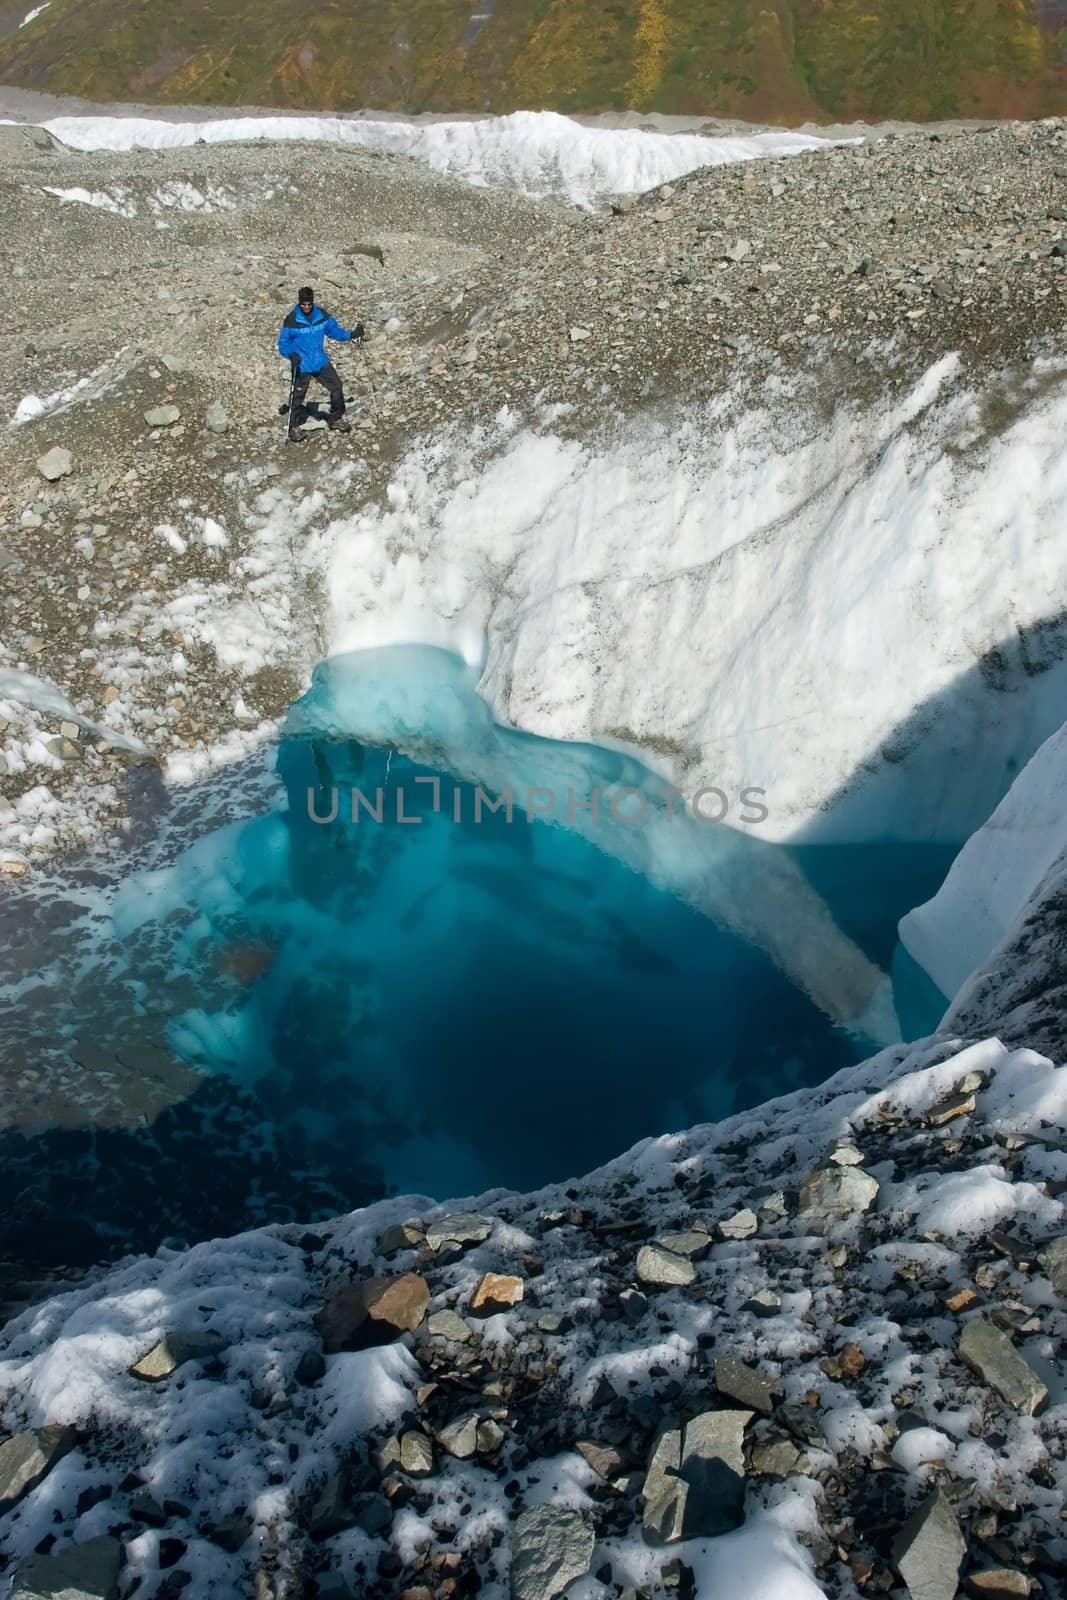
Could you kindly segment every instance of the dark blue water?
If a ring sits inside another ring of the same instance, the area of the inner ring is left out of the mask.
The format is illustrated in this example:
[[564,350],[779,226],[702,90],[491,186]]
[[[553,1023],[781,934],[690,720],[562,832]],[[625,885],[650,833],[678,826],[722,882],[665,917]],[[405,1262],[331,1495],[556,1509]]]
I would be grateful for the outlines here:
[[[787,852],[748,833],[666,818],[654,797],[662,785],[629,756],[519,735],[492,725],[467,668],[439,651],[384,651],[327,664],[291,717],[277,756],[287,807],[204,839],[168,872],[140,882],[115,919],[135,947],[149,929],[174,929],[169,960],[204,984],[204,999],[168,1019],[169,1041],[186,1060],[252,1094],[268,1124],[300,1131],[311,1157],[357,1172],[372,1188],[457,1195],[498,1184],[524,1188],[582,1173],[643,1137],[720,1117],[827,1075],[882,1043],[898,916],[937,887],[951,853],[895,846]],[[607,797],[620,786],[651,798],[642,828],[579,811],[570,824],[564,795]],[[554,816],[528,820],[520,800],[532,784],[557,797]],[[473,810],[476,785],[494,799],[513,789],[513,815]],[[228,986],[213,990],[206,974],[226,973]]]

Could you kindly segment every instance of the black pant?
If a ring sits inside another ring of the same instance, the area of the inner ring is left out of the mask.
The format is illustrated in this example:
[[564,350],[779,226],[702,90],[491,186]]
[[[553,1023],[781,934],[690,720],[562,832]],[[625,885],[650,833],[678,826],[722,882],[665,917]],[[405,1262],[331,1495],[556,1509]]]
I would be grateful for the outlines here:
[[344,415],[346,409],[342,382],[332,364],[328,362],[325,366],[314,373],[302,372],[297,373],[293,394],[293,404],[291,418],[292,425],[296,426],[312,377],[328,390],[330,399],[329,421],[334,421]]

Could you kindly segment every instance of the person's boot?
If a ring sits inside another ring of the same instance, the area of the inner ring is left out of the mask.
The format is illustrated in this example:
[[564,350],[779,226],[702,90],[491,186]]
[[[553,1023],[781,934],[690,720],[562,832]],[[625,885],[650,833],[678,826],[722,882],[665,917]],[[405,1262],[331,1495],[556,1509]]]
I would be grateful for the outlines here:
[[306,441],[306,435],[299,426],[292,426],[288,432],[288,442],[301,443]]
[[328,426],[330,430],[343,433],[347,433],[351,432],[351,425],[347,419],[347,417],[343,415],[332,419],[328,418]]

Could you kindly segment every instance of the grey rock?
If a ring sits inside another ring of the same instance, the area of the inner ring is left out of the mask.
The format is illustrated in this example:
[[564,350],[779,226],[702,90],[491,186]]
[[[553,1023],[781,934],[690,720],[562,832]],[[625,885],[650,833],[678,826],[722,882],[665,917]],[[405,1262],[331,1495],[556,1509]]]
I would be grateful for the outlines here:
[[434,1458],[432,1444],[428,1437],[418,1430],[407,1430],[399,1438],[399,1464],[402,1470],[412,1476],[426,1476],[434,1471]]
[[572,1582],[589,1571],[595,1544],[593,1529],[583,1515],[575,1510],[549,1505],[541,1505],[528,1510],[517,1519],[513,1529],[511,1543],[511,1600],[557,1600]]
[[220,402],[216,401],[209,405],[205,414],[205,426],[208,431],[218,435],[225,434],[230,426],[230,419],[224,407]]
[[392,1508],[389,1501],[383,1494],[369,1493],[360,1496],[354,1506],[354,1524],[373,1537],[380,1536],[388,1531],[392,1522]]
[[879,1190],[878,1182],[867,1173],[855,1167],[834,1166],[817,1169],[806,1177],[801,1187],[799,1201],[799,1221],[811,1232],[828,1233],[838,1224],[864,1212],[873,1204]]
[[1034,1415],[1048,1399],[1048,1389],[1015,1347],[1006,1333],[984,1318],[977,1318],[966,1324],[959,1339],[959,1354],[968,1365],[1013,1408],[1025,1415]]
[[739,238],[725,250],[725,258],[735,263],[745,259],[751,254],[752,246],[750,240]]
[[37,470],[47,481],[55,481],[73,473],[73,457],[69,450],[56,446],[40,457],[35,465]]
[[733,1357],[722,1355],[715,1357],[714,1374],[716,1387],[719,1393],[745,1407],[769,1416],[773,1409],[775,1396],[782,1394],[782,1386],[778,1378],[768,1378]]
[[959,1572],[967,1548],[953,1507],[939,1488],[924,1502],[900,1529],[893,1543],[893,1560],[907,1586],[912,1600],[954,1600],[957,1591]]
[[229,1553],[236,1553],[247,1541],[253,1532],[253,1524],[250,1518],[242,1513],[237,1513],[218,1520],[209,1526],[206,1536],[210,1541]]
[[115,1537],[103,1536],[70,1546],[58,1553],[31,1557],[19,1573],[11,1600],[42,1600],[45,1596],[58,1600],[115,1600],[123,1547]]
[[179,408],[170,402],[144,411],[144,422],[151,428],[159,428],[172,426],[180,420],[181,413]]
[[742,1240],[754,1236],[758,1230],[759,1222],[756,1213],[749,1208],[744,1208],[729,1217],[721,1220],[717,1226],[720,1234],[724,1239]]
[[712,1236],[707,1231],[691,1230],[686,1232],[659,1237],[655,1242],[675,1254],[684,1256],[692,1260],[701,1260],[708,1254],[713,1242]]
[[744,1519],[744,1430],[754,1415],[751,1411],[719,1410],[702,1413],[681,1429],[667,1429],[656,1439],[644,1485],[643,1533],[648,1544],[660,1545],[691,1537],[712,1537],[738,1528]]
[[490,1455],[499,1450],[504,1441],[505,1435],[503,1430],[496,1421],[490,1418],[479,1423],[477,1430],[477,1450],[479,1454]]
[[473,1246],[489,1238],[493,1225],[490,1219],[471,1213],[456,1213],[447,1215],[435,1221],[426,1230],[426,1244],[433,1251],[448,1243],[454,1243],[463,1246]]
[[1039,1263],[1046,1273],[1055,1292],[1060,1296],[1067,1297],[1067,1234],[1053,1240],[1040,1251],[1037,1258]]
[[349,1499],[349,1488],[346,1476],[341,1472],[334,1472],[328,1476],[318,1492],[308,1514],[308,1533],[312,1539],[318,1541],[330,1538],[354,1525],[356,1518]]
[[619,1296],[619,1303],[627,1321],[633,1324],[639,1323],[647,1311],[649,1302],[647,1297],[638,1290],[628,1286]]
[[76,1436],[74,1429],[54,1424],[39,1430],[19,1433],[0,1443],[0,1514],[9,1509],[40,1483],[62,1457],[75,1446]]
[[461,1460],[470,1459],[478,1450],[478,1421],[474,1415],[450,1423],[436,1435],[438,1442],[447,1453]]
[[636,1275],[639,1281],[647,1285],[660,1287],[688,1285],[695,1281],[696,1271],[690,1260],[656,1244],[643,1246],[638,1254],[636,1265]]
[[394,1224],[384,1230],[377,1242],[376,1249],[379,1254],[387,1258],[408,1249],[420,1247],[425,1241],[425,1235],[421,1227],[411,1223]]
[[750,1459],[751,1469],[762,1476],[778,1479],[783,1479],[798,1471],[802,1458],[801,1453],[793,1442],[784,1436],[779,1436],[758,1441],[751,1450]]
[[172,1330],[128,1369],[131,1375],[144,1381],[155,1382],[161,1381],[186,1362],[201,1359],[216,1354],[225,1347],[226,1341],[222,1335],[211,1330]]
[[778,1314],[781,1308],[781,1297],[772,1290],[766,1288],[760,1290],[747,1301],[745,1308],[757,1316],[764,1318],[772,1317]]
[[461,1344],[468,1343],[473,1337],[473,1331],[465,1319],[449,1308],[431,1314],[427,1322],[427,1331],[434,1337]]
[[46,741],[46,748],[50,754],[59,760],[66,762],[82,759],[83,752],[79,744],[67,738],[61,737],[54,737]]

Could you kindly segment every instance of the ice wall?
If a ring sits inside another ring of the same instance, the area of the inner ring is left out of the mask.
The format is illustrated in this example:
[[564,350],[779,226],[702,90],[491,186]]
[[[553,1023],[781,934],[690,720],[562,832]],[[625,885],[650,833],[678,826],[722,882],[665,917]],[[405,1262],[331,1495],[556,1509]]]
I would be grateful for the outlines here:
[[1064,720],[1067,674],[1062,524],[1067,502],[1067,386],[1056,375],[1004,432],[987,438],[950,355],[896,403],[839,408],[830,425],[814,423],[810,401],[778,396],[773,410],[733,412],[726,398],[659,424],[646,420],[597,445],[566,435],[570,418],[532,433],[503,412],[494,428],[472,437],[444,433],[410,451],[380,508],[335,519],[329,531],[330,644],[334,653],[393,643],[430,643],[454,650],[482,668],[480,690],[499,719],[551,738],[625,744],[684,791],[713,783],[732,796],[751,784],[767,792],[763,838],[820,840],[925,839],[960,842],[987,818],[1033,751]]

